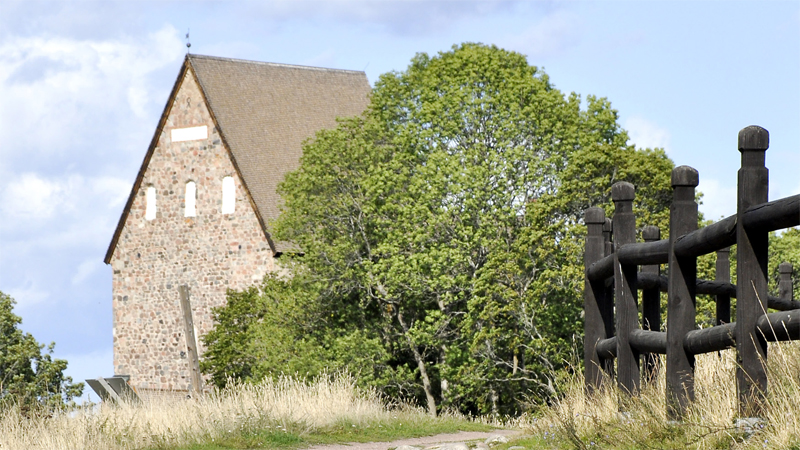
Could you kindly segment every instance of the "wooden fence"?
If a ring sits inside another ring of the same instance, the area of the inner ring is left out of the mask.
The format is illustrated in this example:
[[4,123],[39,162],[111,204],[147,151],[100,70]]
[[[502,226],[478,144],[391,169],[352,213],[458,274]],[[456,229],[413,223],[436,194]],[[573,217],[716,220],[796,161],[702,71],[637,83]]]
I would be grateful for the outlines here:
[[[659,354],[666,354],[666,382],[668,413],[671,418],[680,418],[694,397],[694,355],[736,347],[739,363],[736,374],[740,417],[761,417],[767,390],[766,360],[768,341],[800,340],[800,303],[792,299],[791,264],[780,265],[780,296],[768,296],[768,232],[800,225],[800,194],[768,203],[768,170],[765,166],[765,156],[769,143],[768,131],[756,125],[742,129],[737,138],[742,163],[738,175],[737,214],[698,230],[698,206],[695,200],[695,189],[699,182],[698,171],[688,166],[676,167],[672,173],[673,201],[670,210],[669,239],[661,239],[658,227],[647,226],[642,231],[644,242],[636,243],[636,224],[633,212],[634,186],[626,182],[615,183],[611,189],[615,210],[612,220],[606,218],[602,209],[595,207],[585,210],[585,220],[588,230],[585,249],[585,379],[589,392],[600,386],[603,372],[616,377],[618,387],[630,394],[638,393],[642,378],[652,378],[658,370]],[[710,294],[716,297],[717,326],[696,329],[696,294]],[[716,280],[697,280],[697,256],[717,252]],[[729,247],[737,244],[737,285],[730,284]],[[661,332],[660,292],[667,292],[667,332]],[[736,322],[730,322],[730,298],[736,298]],[[642,323],[639,322],[638,290],[642,292]],[[660,275],[659,264],[669,264],[668,276]],[[768,314],[768,309],[782,311]]]

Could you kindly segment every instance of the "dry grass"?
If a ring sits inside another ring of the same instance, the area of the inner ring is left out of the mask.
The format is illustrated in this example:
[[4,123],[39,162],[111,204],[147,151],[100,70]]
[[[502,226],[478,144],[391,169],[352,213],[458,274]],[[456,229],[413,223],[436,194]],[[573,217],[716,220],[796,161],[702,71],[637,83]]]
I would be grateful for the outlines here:
[[574,376],[566,383],[564,396],[556,403],[543,411],[541,417],[521,419],[527,427],[557,448],[568,447],[581,449],[598,448],[628,449],[651,448],[742,449],[798,449],[800,442],[800,342],[771,343],[768,352],[768,401],[765,423],[751,435],[734,426],[737,407],[735,376],[736,363],[734,350],[697,356],[696,370],[696,399],[685,419],[679,423],[667,421],[663,361],[662,370],[657,382],[644,387],[641,396],[632,399],[622,394],[613,386],[588,398],[584,393],[582,376]]
[[110,450],[121,449],[172,448],[219,442],[233,435],[262,432],[298,434],[317,431],[343,423],[355,425],[396,418],[397,414],[422,415],[417,411],[399,412],[389,408],[374,394],[357,390],[351,377],[341,376],[309,383],[289,377],[256,385],[237,385],[220,393],[193,400],[178,401],[165,399],[149,401],[140,405],[103,406],[92,411],[75,412],[54,417],[24,418],[14,409],[0,413],[0,449],[97,449]]

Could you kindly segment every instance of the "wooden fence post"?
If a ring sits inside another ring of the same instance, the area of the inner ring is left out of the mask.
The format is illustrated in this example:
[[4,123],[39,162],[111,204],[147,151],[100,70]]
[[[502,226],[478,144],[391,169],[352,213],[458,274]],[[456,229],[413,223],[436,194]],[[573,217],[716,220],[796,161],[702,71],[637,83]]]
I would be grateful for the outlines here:
[[794,301],[792,276],[793,274],[793,267],[791,263],[786,262],[779,264],[779,272],[780,276],[779,281],[779,295],[781,299],[789,301]]
[[666,382],[668,415],[674,419],[681,418],[694,397],[694,355],[686,353],[683,345],[686,334],[695,329],[696,323],[695,311],[696,275],[696,257],[678,257],[675,252],[675,245],[677,238],[697,229],[698,217],[698,208],[695,198],[695,188],[699,182],[698,172],[689,166],[679,166],[672,171],[673,200],[670,211],[670,236],[667,327],[667,355]]
[[605,218],[605,222],[603,226],[603,233],[605,244],[604,256],[612,255],[613,251],[612,231],[613,221],[609,218]]
[[763,335],[756,330],[756,321],[766,313],[767,301],[768,232],[755,229],[750,230],[744,227],[743,220],[745,211],[752,206],[768,202],[768,170],[765,165],[765,154],[769,144],[769,132],[763,128],[756,126],[750,126],[741,130],[738,136],[738,146],[741,153],[741,167],[738,174],[737,231],[737,281],[736,342],[739,364],[736,371],[739,413],[743,417],[762,417],[767,390],[767,379],[765,366],[767,355],[767,343]]
[[[603,303],[599,305],[605,328],[605,336],[608,338],[615,336],[614,289],[613,276],[604,283],[605,293],[603,297]],[[613,224],[611,218],[606,217],[603,227],[603,234],[605,247],[604,250],[604,256],[608,256],[614,253],[613,232]],[[602,360],[602,366],[604,371],[609,378],[613,380],[615,377],[615,358],[606,358]]]
[[[715,276],[715,281],[725,283],[730,283],[730,247],[716,251]],[[716,325],[720,325],[730,323],[730,295],[726,294],[716,294]]]
[[[660,289],[657,287],[642,290],[642,330],[660,331],[661,321]],[[654,381],[658,373],[659,363],[659,358],[657,354],[651,353],[645,353],[643,358],[645,379],[649,382]],[[660,229],[656,226],[647,226],[643,228],[642,235],[645,242],[652,242],[660,240]],[[651,273],[657,276],[660,276],[660,264],[641,266],[641,272],[646,273]]]
[[190,390],[192,390],[198,395],[202,393],[202,380],[199,367],[199,357],[196,338],[194,331],[193,319],[190,298],[189,289],[187,285],[179,285],[180,304],[184,321],[187,350],[189,361],[190,376],[192,385]]
[[627,182],[617,182],[612,187],[612,199],[615,205],[615,212],[613,218],[614,246],[614,302],[616,309],[617,365],[617,382],[619,387],[629,394],[634,395],[639,392],[640,384],[639,352],[632,348],[629,342],[630,332],[639,328],[636,284],[637,274],[637,265],[621,265],[618,257],[620,246],[635,243],[636,231],[635,217],[632,209],[635,193],[634,186]]
[[[606,338],[605,328],[601,308],[605,301],[605,285],[604,280],[592,281],[585,275],[584,300],[584,313],[585,329],[584,350],[585,384],[588,393],[599,387],[602,379],[601,370],[602,362],[597,353],[596,346],[599,341]],[[585,254],[584,261],[586,269],[603,257],[605,244],[603,233],[603,226],[605,222],[605,214],[602,208],[595,207],[586,209],[584,220],[587,227],[587,234],[585,242]]]

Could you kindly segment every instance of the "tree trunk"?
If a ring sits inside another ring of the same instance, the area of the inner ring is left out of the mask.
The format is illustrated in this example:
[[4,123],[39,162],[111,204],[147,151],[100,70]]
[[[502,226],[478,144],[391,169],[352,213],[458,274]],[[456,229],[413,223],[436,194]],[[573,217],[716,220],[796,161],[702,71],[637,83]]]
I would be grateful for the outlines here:
[[498,399],[499,401],[498,395],[494,387],[490,387],[490,396],[492,407],[492,413],[491,413],[493,417],[497,417],[499,416],[498,405]]
[[410,338],[407,337],[408,342],[418,366],[423,383],[423,386],[426,396],[429,416],[430,415],[434,418],[437,414],[437,409],[435,399],[432,393],[431,383],[426,370],[425,364],[416,346],[411,343]]
[[413,354],[418,367],[423,384],[423,388],[425,392],[427,402],[428,412],[434,418],[437,414],[437,409],[435,399],[432,393],[432,388],[429,376],[428,376],[425,363],[416,345],[412,341],[409,334],[409,328],[406,324],[398,306],[397,318],[401,326],[402,326],[407,343]]
[[440,374],[441,382],[440,380],[441,396],[444,403],[447,399],[447,396],[449,388],[449,381],[444,377],[446,360],[445,356],[446,352],[446,345],[441,345],[440,350],[439,362]]

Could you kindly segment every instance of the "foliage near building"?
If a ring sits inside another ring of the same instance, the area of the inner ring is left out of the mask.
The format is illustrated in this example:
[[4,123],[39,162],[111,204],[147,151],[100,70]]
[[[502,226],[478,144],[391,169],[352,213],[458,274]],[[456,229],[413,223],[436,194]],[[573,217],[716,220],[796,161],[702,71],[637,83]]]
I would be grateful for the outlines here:
[[67,360],[52,358],[55,342],[46,347],[38,343],[31,334],[23,332],[19,327],[22,319],[13,313],[14,299],[0,291],[0,407],[16,404],[26,411],[40,406],[48,410],[58,409],[71,402],[73,398],[82,395],[83,383],[73,383],[71,377],[63,375],[67,366]]
[[[528,64],[524,55],[481,44],[464,44],[434,56],[418,53],[406,71],[383,74],[376,83],[368,109],[361,117],[343,120],[336,129],[319,132],[305,147],[300,169],[286,177],[281,189],[286,206],[275,226],[277,239],[293,242],[303,249],[302,269],[287,279],[269,278],[258,292],[231,295],[231,309],[241,294],[256,297],[262,316],[247,326],[248,372],[232,368],[228,374],[254,378],[288,369],[318,374],[321,361],[360,372],[368,384],[416,397],[433,414],[443,406],[474,413],[517,413],[555,394],[554,375],[565,369],[582,339],[583,211],[590,206],[606,207],[611,214],[610,187],[616,181],[629,181],[638,188],[634,208],[642,223],[666,226],[671,195],[670,173],[674,165],[661,149],[635,149],[618,123],[617,113],[606,99],[561,93],[542,70]],[[226,365],[221,349],[223,330],[233,326],[218,309],[219,331],[207,337],[210,361],[204,367],[216,377]]]

